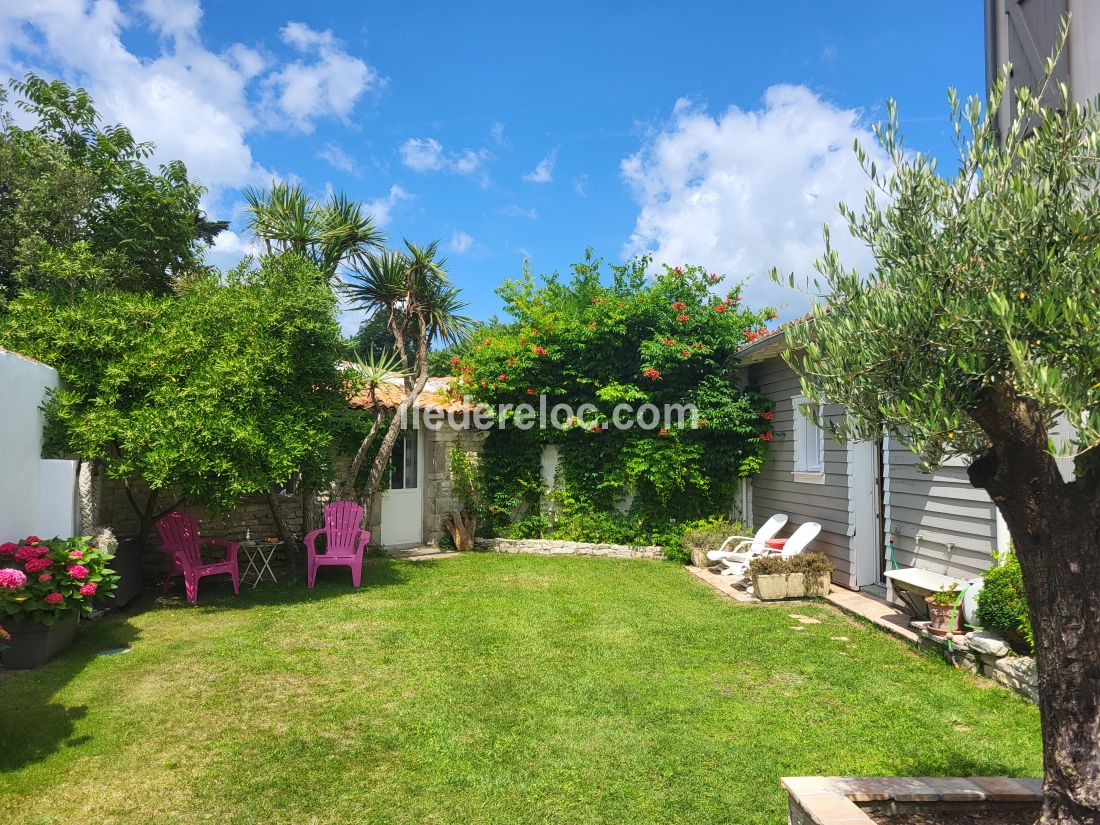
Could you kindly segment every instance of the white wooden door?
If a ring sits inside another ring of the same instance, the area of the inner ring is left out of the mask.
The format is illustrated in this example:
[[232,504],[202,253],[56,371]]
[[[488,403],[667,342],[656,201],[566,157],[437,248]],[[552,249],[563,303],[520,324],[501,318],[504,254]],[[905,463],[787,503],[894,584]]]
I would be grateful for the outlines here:
[[409,428],[403,431],[395,445],[391,461],[392,472],[389,489],[383,492],[381,502],[381,544],[386,547],[421,544],[423,540],[423,459],[418,430]]

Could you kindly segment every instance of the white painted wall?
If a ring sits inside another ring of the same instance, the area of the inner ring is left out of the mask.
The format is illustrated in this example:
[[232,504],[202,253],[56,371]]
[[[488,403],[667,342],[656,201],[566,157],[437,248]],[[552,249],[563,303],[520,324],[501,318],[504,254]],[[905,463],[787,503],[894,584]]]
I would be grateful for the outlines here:
[[17,539],[33,534],[45,538],[73,536],[77,524],[76,489],[77,462],[65,460],[45,460],[41,458],[44,420],[40,407],[46,399],[47,391],[58,386],[60,378],[53,368],[11,352],[0,350],[0,452],[0,542]]

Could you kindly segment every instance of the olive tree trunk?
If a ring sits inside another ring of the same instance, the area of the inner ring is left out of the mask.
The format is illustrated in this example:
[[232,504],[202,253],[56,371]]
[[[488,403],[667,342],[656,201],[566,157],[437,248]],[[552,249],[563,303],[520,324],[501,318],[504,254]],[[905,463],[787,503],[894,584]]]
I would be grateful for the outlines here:
[[970,482],[988,492],[1006,521],[1021,566],[1034,636],[1043,742],[1044,794],[1042,825],[1100,825],[1100,486],[1093,456],[1082,456],[1077,462],[1078,478],[1066,483],[1048,450],[1047,430],[1035,404],[1011,396],[1007,390],[995,390],[971,415],[991,438],[992,448],[969,467]]

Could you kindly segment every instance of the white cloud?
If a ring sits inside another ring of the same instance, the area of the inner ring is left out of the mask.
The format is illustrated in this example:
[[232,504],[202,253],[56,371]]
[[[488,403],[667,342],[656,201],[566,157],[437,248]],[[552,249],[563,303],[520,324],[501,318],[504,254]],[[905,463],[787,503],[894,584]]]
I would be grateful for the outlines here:
[[318,157],[328,163],[336,169],[358,177],[360,173],[359,167],[356,161],[343,150],[339,145],[334,142],[328,142],[317,154]]
[[508,217],[523,218],[530,220],[537,220],[539,216],[538,210],[531,208],[523,208],[516,204],[512,204],[500,210],[501,214]]
[[807,308],[807,297],[772,283],[767,274],[773,266],[802,278],[814,275],[812,263],[823,252],[822,225],[829,224],[835,244],[847,266],[867,267],[873,263],[866,249],[851,238],[836,208],[840,201],[859,207],[869,182],[854,156],[851,143],[858,138],[882,170],[889,165],[857,111],[835,107],[803,86],[779,85],[767,89],[760,109],[748,111],[732,107],[716,118],[686,100],[677,101],[670,124],[653,134],[639,151],[623,160],[620,170],[641,205],[633,233],[625,245],[624,255],[652,252],[657,262],[698,264],[748,282],[746,297],[754,304],[786,305],[789,316]]
[[385,196],[364,203],[364,211],[371,216],[375,225],[380,227],[389,224],[393,214],[401,204],[415,199],[416,197],[398,185],[393,185]]
[[587,197],[588,174],[583,174],[573,180],[573,188],[577,195],[581,197]]
[[448,243],[448,247],[449,251],[457,255],[462,255],[469,251],[474,245],[475,239],[466,232],[455,230],[452,235]]
[[523,180],[534,183],[539,184],[547,183],[553,181],[553,170],[556,160],[558,150],[555,148],[549,152],[547,156],[540,161],[532,172],[523,175]]
[[202,10],[198,0],[143,0],[140,4],[142,10],[148,17],[158,31],[165,35],[178,35],[190,33],[196,29],[201,18]]
[[[346,116],[360,93],[381,82],[365,62],[347,54],[331,32],[317,32],[302,24],[289,23],[282,31],[283,40],[296,49],[308,48],[312,57],[287,64],[242,43],[232,43],[216,53],[205,46],[201,36],[202,8],[196,0],[142,0],[129,16],[112,0],[39,2],[35,0],[3,0],[0,4],[0,78],[32,71],[88,88],[105,123],[122,122],[140,139],[156,143],[155,163],[181,158],[191,174],[212,190],[206,201],[217,203],[226,191],[248,184],[266,184],[274,175],[255,161],[249,141],[251,134],[270,124],[262,113],[273,105],[282,108],[282,121],[307,131],[315,118],[329,115]],[[146,28],[162,36],[155,54],[131,53],[122,36]]]
[[464,175],[471,175],[479,171],[486,160],[491,157],[490,153],[485,149],[479,150],[466,149],[453,159],[453,168],[456,173]]
[[410,138],[401,145],[401,163],[403,163],[415,172],[435,172],[448,164],[443,159],[443,144],[433,138]]
[[410,138],[401,146],[400,151],[403,163],[411,169],[418,172],[433,171],[444,168],[443,147],[439,142],[432,138],[423,139],[419,138]]
[[490,135],[494,143],[499,146],[507,146],[508,144],[505,134],[505,126],[502,122],[496,121],[491,125]]
[[240,262],[246,255],[258,255],[263,252],[256,239],[235,232],[231,230],[225,230],[215,237],[214,242],[205,252],[205,259],[207,263],[215,266],[224,271],[229,270]]
[[441,171],[468,176],[481,175],[483,186],[488,180],[483,171],[484,164],[493,157],[487,149],[465,149],[458,152],[447,151],[440,142],[433,138],[409,138],[401,146],[399,151],[403,164],[417,172]]
[[272,74],[269,81],[274,90],[279,107],[297,129],[308,133],[313,131],[315,119],[325,116],[347,117],[362,94],[366,91],[379,88],[384,83],[375,70],[359,58],[347,53],[342,42],[330,30],[318,31],[303,23],[291,21],[280,32],[282,40],[296,50],[317,58],[309,62],[297,60]]

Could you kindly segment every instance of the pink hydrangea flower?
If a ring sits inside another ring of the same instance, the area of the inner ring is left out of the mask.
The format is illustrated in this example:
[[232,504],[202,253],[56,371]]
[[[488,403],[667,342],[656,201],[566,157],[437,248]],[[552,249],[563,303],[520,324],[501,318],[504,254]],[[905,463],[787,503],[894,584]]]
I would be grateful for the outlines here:
[[64,596],[59,592],[51,592],[44,597],[44,601],[48,604],[52,604],[53,605],[62,603],[64,600]]
[[83,559],[83,552],[79,550],[75,550],[68,554],[69,558],[76,559],[78,560]]
[[53,580],[53,575],[49,573],[43,573],[38,576],[38,582],[47,582]]
[[40,538],[34,535],[29,535],[24,540],[24,544],[35,544],[40,542],[41,540]]
[[18,549],[18,545],[13,542],[6,542],[1,544],[0,545],[0,555],[14,555]]
[[51,563],[48,558],[36,557],[26,562],[24,566],[26,571],[32,573],[38,572],[44,570],[49,567]]
[[89,582],[80,587],[79,592],[82,596],[90,596],[94,595],[98,586],[95,582]]
[[35,547],[28,545],[20,546],[14,555],[16,559],[26,562],[40,555]]
[[70,565],[67,569],[68,574],[73,578],[79,580],[85,579],[88,576],[89,572],[87,568],[81,565]]
[[24,573],[14,568],[4,568],[0,570],[0,587],[13,590],[23,586],[26,583],[27,579]]

